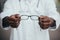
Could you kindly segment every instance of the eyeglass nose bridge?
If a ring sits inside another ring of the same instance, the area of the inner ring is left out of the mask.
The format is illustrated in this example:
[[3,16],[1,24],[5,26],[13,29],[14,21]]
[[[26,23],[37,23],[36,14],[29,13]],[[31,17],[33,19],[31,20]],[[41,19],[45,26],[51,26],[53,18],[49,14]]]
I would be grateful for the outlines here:
[[27,14],[27,19],[26,19],[27,21],[30,17],[31,20],[31,16],[28,16]]

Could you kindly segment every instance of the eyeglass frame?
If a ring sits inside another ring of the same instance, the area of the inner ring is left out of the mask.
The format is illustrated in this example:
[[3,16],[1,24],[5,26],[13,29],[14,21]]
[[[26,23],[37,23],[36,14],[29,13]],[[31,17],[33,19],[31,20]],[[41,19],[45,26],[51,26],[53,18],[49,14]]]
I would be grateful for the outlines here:
[[31,17],[34,16],[38,17],[39,19],[39,16],[37,15],[21,15],[22,16],[20,17],[25,16],[29,17],[26,19],[20,19],[23,20],[28,20],[29,18],[30,17],[32,21],[33,20],[39,20],[37,19],[32,19]]

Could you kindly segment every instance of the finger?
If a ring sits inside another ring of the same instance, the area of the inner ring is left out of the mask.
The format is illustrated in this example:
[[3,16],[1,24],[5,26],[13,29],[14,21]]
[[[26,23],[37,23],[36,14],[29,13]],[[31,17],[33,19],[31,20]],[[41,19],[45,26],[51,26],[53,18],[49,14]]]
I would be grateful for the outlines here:
[[49,26],[50,25],[46,25],[40,24],[40,27],[44,29],[47,29]]
[[20,18],[20,15],[19,14],[15,14],[15,18]]
[[13,24],[15,22],[13,21],[9,21],[9,24]]
[[19,23],[11,21],[10,22],[9,21],[10,25],[14,25],[15,23],[15,25]]
[[45,16],[41,16],[37,19],[39,19],[39,21],[49,21],[49,17]]
[[45,17],[43,16],[39,16],[38,19],[43,19]]
[[16,22],[9,24],[14,28],[19,27],[17,26],[21,23]]
[[49,24],[51,25],[55,22],[52,21],[50,21]]
[[20,17],[19,14],[14,14],[16,15],[12,15],[9,17],[14,18],[19,18]]
[[50,19],[48,18],[44,19],[39,20],[42,22],[50,22]]
[[21,20],[21,16],[18,14],[16,14],[15,17],[17,21],[20,21]]
[[15,23],[16,19],[14,18],[10,18],[7,20],[12,21],[14,21]]
[[15,15],[11,15],[10,17],[15,17]]
[[48,18],[48,16],[45,16],[41,15],[40,18]]
[[39,22],[43,25],[46,25],[50,23],[47,22]]
[[15,21],[15,15],[11,15],[10,17],[11,21],[13,18]]
[[50,22],[50,20],[48,19],[43,19],[45,20],[41,20],[41,22]]
[[39,22],[39,24],[46,25],[50,25],[50,23],[46,22]]
[[13,16],[10,16],[10,21],[18,21],[19,20],[18,16],[16,19],[15,15],[11,15]]
[[19,14],[14,14],[16,15],[11,15],[10,17],[14,18],[18,18],[19,16]]
[[51,25],[47,24],[41,24],[41,26],[46,28],[47,26],[47,28]]
[[46,25],[47,24],[48,25],[49,24],[50,25],[54,22],[51,20],[46,20],[48,21],[43,20],[41,21],[40,22],[40,23]]
[[41,24],[45,25],[50,25],[50,23],[45,23],[47,22]]
[[41,17],[38,17],[39,22],[40,21],[44,19],[44,16],[39,16]]

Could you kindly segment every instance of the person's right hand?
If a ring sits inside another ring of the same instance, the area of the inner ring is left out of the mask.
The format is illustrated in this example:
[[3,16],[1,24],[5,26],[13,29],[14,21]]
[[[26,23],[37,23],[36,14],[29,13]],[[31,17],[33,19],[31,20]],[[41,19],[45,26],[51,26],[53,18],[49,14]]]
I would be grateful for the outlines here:
[[21,18],[19,15],[20,14],[14,14],[16,15],[11,15],[8,19],[9,23],[12,28],[17,28],[19,26]]

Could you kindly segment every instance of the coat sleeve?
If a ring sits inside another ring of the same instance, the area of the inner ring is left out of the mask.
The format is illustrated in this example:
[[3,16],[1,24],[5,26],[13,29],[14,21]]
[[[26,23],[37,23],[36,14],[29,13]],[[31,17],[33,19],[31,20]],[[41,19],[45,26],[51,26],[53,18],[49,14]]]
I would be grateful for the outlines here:
[[56,4],[55,6],[55,1],[53,0],[48,0],[50,1],[46,0],[45,3],[46,3],[45,6],[46,4],[45,8],[46,12],[48,15],[46,15],[52,18],[56,21],[55,24],[56,22],[56,26],[52,27],[51,27],[48,29],[55,30],[59,27],[60,22],[59,19],[60,21],[60,16],[58,12],[57,11]]
[[4,18],[8,16],[14,15],[15,14],[19,14],[19,8],[20,10],[19,5],[19,1],[17,0],[7,0],[4,5],[3,13],[2,11],[0,15],[1,19],[1,27],[6,30],[8,30],[10,27],[11,26],[3,28],[3,23],[2,25],[3,21],[2,22],[3,18]]

